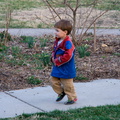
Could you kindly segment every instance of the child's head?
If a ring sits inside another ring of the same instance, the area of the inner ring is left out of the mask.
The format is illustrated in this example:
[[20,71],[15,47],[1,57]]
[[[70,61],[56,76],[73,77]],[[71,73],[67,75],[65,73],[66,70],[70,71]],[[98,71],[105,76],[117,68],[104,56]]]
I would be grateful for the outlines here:
[[[71,30],[72,30],[72,24],[70,23],[70,21],[66,20],[63,19],[57,22],[57,23],[55,23],[55,25],[54,25],[55,29],[57,29],[57,31],[58,33],[56,33],[56,36],[60,38],[62,38],[62,36],[64,37],[65,35],[69,35],[71,33]],[[61,36],[61,35],[63,35]],[[59,35],[60,34],[60,35]]]

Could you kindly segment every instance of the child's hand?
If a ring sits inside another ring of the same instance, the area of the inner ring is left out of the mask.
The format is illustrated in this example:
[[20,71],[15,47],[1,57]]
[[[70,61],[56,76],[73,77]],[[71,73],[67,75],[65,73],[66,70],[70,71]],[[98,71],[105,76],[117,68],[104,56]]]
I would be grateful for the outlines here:
[[55,66],[54,58],[52,56],[52,61]]

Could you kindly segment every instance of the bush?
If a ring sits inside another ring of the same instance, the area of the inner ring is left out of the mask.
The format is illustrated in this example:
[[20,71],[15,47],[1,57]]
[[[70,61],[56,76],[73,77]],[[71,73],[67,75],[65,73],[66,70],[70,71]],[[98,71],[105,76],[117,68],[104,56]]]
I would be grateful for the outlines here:
[[90,78],[84,77],[81,73],[81,75],[75,77],[76,80],[88,80]]
[[82,58],[86,56],[90,56],[90,52],[87,51],[87,48],[90,46],[86,45],[81,45],[83,46],[79,46],[78,45],[77,50],[79,54],[79,57]]
[[44,66],[46,66],[50,64],[50,55],[47,53],[41,53],[40,58],[40,59]]
[[12,40],[12,38],[10,34],[8,33],[5,32],[7,31],[2,31],[4,32],[0,32],[0,46],[5,45],[7,42]]
[[35,42],[33,37],[29,36],[21,36],[22,39],[21,42],[26,43],[28,44],[28,48],[33,48],[34,46],[34,42]]
[[42,83],[42,80],[40,80],[34,76],[30,76],[29,78],[28,76],[28,83],[31,84],[37,85],[38,84]]
[[18,56],[21,52],[21,48],[20,50],[19,46],[13,46],[12,49],[12,55],[14,56]]
[[45,47],[48,41],[48,39],[42,38],[40,38],[40,45],[41,47]]

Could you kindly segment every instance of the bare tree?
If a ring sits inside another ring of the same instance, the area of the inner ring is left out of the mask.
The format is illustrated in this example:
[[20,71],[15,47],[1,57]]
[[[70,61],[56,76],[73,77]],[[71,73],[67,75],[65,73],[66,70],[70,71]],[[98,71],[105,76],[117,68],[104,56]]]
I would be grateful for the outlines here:
[[3,41],[2,44],[6,45],[7,47],[7,41],[11,39],[10,38],[8,31],[10,25],[11,19],[11,14],[12,10],[11,12],[11,7],[9,3],[11,2],[6,0],[5,3],[5,7],[7,8],[4,8],[5,20],[4,19],[5,23],[5,30],[3,32],[3,39],[2,37]]
[[10,25],[11,19],[11,10],[8,4],[6,11],[6,20],[5,29],[6,27],[5,34],[5,38],[4,43],[6,46],[8,39],[8,30]]
[[96,52],[96,23],[94,21],[94,52]]
[[[82,41],[87,32],[101,16],[103,16],[110,8],[110,7],[106,10],[99,11],[99,12],[94,15],[93,16],[93,12],[97,9],[95,9],[96,6],[102,3],[102,1],[100,0],[94,0],[87,2],[86,0],[86,2],[82,0],[72,0],[74,1],[68,0],[57,0],[59,1],[51,0],[43,0],[43,1],[49,9],[51,13],[53,19],[56,23],[57,20],[65,18],[70,20],[73,24],[73,29],[71,34],[73,42],[76,44],[80,44]],[[76,34],[78,33],[79,35],[79,42],[76,38]],[[79,28],[83,29],[79,32]],[[56,7],[58,6],[63,6],[61,7]],[[114,6],[115,4],[115,2],[114,2]],[[114,1],[117,1],[115,0]]]

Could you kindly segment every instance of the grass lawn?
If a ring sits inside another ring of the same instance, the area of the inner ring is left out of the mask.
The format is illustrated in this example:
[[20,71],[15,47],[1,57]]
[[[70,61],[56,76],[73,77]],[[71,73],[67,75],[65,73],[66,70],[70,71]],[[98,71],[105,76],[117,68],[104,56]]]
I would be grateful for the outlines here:
[[4,0],[0,0],[0,9],[1,7],[0,12],[4,11],[3,12],[3,14],[6,9],[2,9],[2,8],[6,8],[6,4],[8,6],[13,10],[22,10],[26,9],[35,8],[42,6],[43,4],[42,0],[34,0],[36,1],[32,0],[6,0],[8,1]]
[[[2,8],[6,8],[6,4],[8,6],[13,10],[21,10],[25,9],[36,8],[45,6],[45,5],[42,0],[0,0],[0,13],[3,11],[7,10],[6,9],[2,9]],[[109,0],[105,0],[101,1],[98,0],[98,3],[96,7],[97,8],[102,10],[111,8],[109,9],[114,10],[120,10],[120,8],[119,4],[120,4],[119,0],[111,0],[113,1]],[[93,0],[82,0],[79,2],[85,6],[87,4],[93,3]],[[76,0],[68,0],[68,3],[72,5],[73,5],[73,8],[76,4]],[[61,5],[60,4],[56,4],[58,5],[54,7],[61,7]],[[64,0],[58,0],[59,3],[59,1],[61,2]],[[56,2],[55,0],[52,1]],[[62,6],[63,8],[64,6],[64,5]],[[53,6],[53,3],[52,4]]]
[[0,119],[1,120],[120,120],[120,104],[118,105],[110,105],[94,107],[86,107],[77,109],[73,109],[66,111],[61,111],[57,110],[50,112],[45,113],[41,112],[43,113],[28,114],[24,114],[20,116],[13,118]]
[[[30,13],[29,12],[30,10],[37,9],[39,10],[40,9],[46,8],[45,5],[42,0],[0,0],[0,28],[5,28],[6,22],[6,15],[10,9],[11,11],[11,12],[15,14],[16,12],[20,11],[21,13],[19,17],[23,17],[25,19],[23,20],[13,18],[13,15],[12,15],[10,24],[9,28],[42,28],[51,27],[51,24],[50,27],[47,23],[47,26],[45,23],[41,23],[40,25],[38,24],[37,26],[33,24],[35,24],[38,22],[36,21],[33,22],[32,17],[31,18],[29,21],[28,18],[29,17],[25,15]],[[120,11],[120,4],[119,0],[115,0],[111,1],[112,0],[106,0],[102,1],[98,0],[98,4],[94,7],[97,9],[101,10],[105,10],[107,9]],[[81,6],[79,7],[87,7],[87,4],[92,4],[93,2],[93,0],[81,0],[80,3],[81,1]],[[71,6],[75,7],[76,5],[76,0],[68,0],[68,1],[71,5]],[[56,4],[55,3],[55,7],[60,8],[60,7],[64,7],[64,5]],[[24,10],[29,11],[26,14],[22,14],[23,11],[26,11]],[[31,13],[31,15],[29,15],[30,16],[34,14],[37,14],[35,13]],[[60,2],[64,0],[60,0],[57,2],[61,1]],[[40,11],[39,12],[38,10],[39,14],[41,14]],[[57,1],[53,0],[51,1],[55,1],[55,2]],[[52,4],[54,7],[53,3]],[[37,18],[35,19],[37,20]],[[26,18],[27,20],[25,20]],[[116,18],[116,15],[115,16]]]

